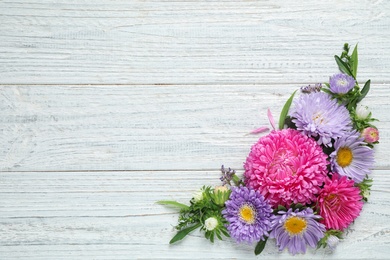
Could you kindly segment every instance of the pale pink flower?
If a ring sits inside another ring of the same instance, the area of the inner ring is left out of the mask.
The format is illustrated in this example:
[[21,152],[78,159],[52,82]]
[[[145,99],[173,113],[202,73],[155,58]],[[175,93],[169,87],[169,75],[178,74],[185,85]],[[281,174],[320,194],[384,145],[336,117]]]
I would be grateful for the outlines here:
[[258,191],[269,201],[272,206],[282,205],[288,206],[292,203],[297,203],[308,204],[316,200],[316,196],[320,191],[320,187],[323,183],[327,174],[327,156],[316,142],[311,138],[294,129],[282,129],[284,130],[273,131],[269,134],[259,139],[259,141],[253,145],[244,165],[245,171],[244,175],[245,179],[245,184],[249,187]]
[[362,137],[364,137],[364,141],[368,143],[373,143],[378,141],[379,139],[379,133],[378,129],[377,129],[373,127],[366,127],[362,132]]

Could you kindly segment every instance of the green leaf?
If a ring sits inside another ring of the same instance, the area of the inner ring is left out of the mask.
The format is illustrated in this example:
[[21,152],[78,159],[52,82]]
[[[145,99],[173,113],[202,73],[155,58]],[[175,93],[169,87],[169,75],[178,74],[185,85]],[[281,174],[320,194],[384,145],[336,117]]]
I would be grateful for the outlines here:
[[268,237],[265,237],[264,241],[262,240],[258,242],[255,248],[255,255],[259,255],[264,249],[267,241],[268,239]]
[[191,232],[200,227],[201,227],[201,223],[199,223],[195,225],[184,229],[180,231],[171,239],[169,243],[172,244],[176,242],[181,240]]
[[340,70],[341,71],[346,74],[353,77],[353,75],[351,71],[348,66],[348,64],[343,61],[336,55],[333,57],[335,57],[336,63],[337,63]]
[[281,112],[279,122],[279,129],[283,129],[285,120],[287,116],[289,109],[292,103],[293,98],[297,90],[295,90],[290,97],[286,102]]
[[361,91],[361,95],[357,101],[357,103],[359,102],[366,96],[370,89],[370,80],[368,80],[365,84]]
[[358,60],[358,53],[357,49],[358,45],[356,45],[350,58],[350,65],[352,72],[354,78],[356,79],[357,74]]
[[168,205],[176,207],[182,209],[189,209],[189,206],[185,205],[175,201],[158,201],[155,203],[162,205]]
[[286,211],[287,213],[287,208],[281,205],[278,205],[277,210],[280,211]]

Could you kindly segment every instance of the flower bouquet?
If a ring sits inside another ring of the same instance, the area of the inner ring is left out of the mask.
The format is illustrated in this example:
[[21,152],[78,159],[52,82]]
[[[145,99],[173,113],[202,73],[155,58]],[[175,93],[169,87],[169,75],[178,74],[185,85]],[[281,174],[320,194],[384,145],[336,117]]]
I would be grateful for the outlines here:
[[[369,194],[372,181],[369,177],[370,170],[374,162],[374,145],[378,143],[379,135],[377,128],[372,124],[375,120],[367,108],[360,103],[370,90],[370,79],[361,89],[356,79],[358,63],[357,45],[350,55],[350,46],[345,44],[341,56],[334,56],[341,73],[331,76],[328,83],[302,87],[298,96],[294,92],[283,107],[277,129],[270,110],[267,115],[274,130],[262,137],[252,146],[244,165],[244,172],[241,179],[233,169],[221,167],[221,185],[216,187],[204,186],[193,196],[188,205],[173,201],[161,201],[157,203],[177,207],[180,211],[176,234],[169,243],[175,243],[196,229],[203,231],[206,238],[213,242],[215,238],[232,237],[236,242],[256,243],[255,254],[261,254],[268,239],[273,239],[280,252],[286,248],[292,254],[305,253],[307,247],[328,247],[333,250],[345,231],[359,215]],[[263,127],[252,131],[253,134],[264,133],[269,128]]]

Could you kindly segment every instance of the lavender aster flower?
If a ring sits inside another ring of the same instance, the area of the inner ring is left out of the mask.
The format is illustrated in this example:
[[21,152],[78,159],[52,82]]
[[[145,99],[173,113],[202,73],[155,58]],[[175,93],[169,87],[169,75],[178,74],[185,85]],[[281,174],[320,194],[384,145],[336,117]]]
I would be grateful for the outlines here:
[[331,77],[329,83],[331,92],[335,93],[336,94],[345,94],[351,90],[355,86],[355,82],[354,78],[345,74],[341,73],[340,74],[336,74]]
[[298,130],[303,132],[304,134],[318,139],[317,143],[327,146],[332,146],[331,140],[342,136],[346,133],[352,130],[350,115],[347,109],[343,106],[337,103],[337,100],[332,100],[328,94],[321,92],[302,95],[294,102],[295,106],[293,107],[291,115]]
[[338,139],[337,139],[334,145],[335,151],[330,154],[332,171],[336,172],[340,175],[349,177],[353,180],[358,183],[362,182],[366,175],[370,173],[369,168],[373,165],[374,161],[374,151],[370,147],[366,146],[364,142],[364,138],[360,136],[358,132],[355,131]]
[[297,209],[294,212],[291,208],[286,212],[280,211],[278,215],[272,215],[272,224],[273,228],[269,238],[275,238],[280,251],[287,247],[290,253],[294,255],[298,253],[305,253],[307,244],[311,247],[316,247],[319,240],[324,236],[325,226],[317,221],[321,217],[314,214],[312,208],[307,208],[301,211]]
[[251,190],[246,187],[239,187],[237,188],[233,187],[229,200],[225,202],[226,209],[222,211],[223,216],[229,223],[227,228],[231,236],[238,242],[242,242],[244,241],[250,243],[257,241],[264,240],[264,236],[268,236],[268,232],[271,228],[271,223],[270,219],[272,211],[271,206],[267,203],[262,195],[258,191]]

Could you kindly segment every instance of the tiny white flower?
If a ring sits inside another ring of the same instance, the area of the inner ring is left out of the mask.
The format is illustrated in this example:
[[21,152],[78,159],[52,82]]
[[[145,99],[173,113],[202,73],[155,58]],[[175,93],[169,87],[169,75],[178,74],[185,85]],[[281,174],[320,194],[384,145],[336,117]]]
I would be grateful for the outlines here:
[[331,250],[334,250],[337,246],[340,240],[337,236],[331,235],[330,235],[327,240],[327,244]]
[[361,105],[361,104],[356,107],[356,117],[359,119],[363,120],[367,118],[369,116],[370,112],[367,106]]
[[197,191],[193,194],[193,197],[195,202],[199,202],[199,201],[203,200],[203,190],[201,189]]
[[206,219],[204,225],[205,228],[209,231],[211,231],[215,229],[218,225],[218,220],[214,217],[209,217],[211,218]]

